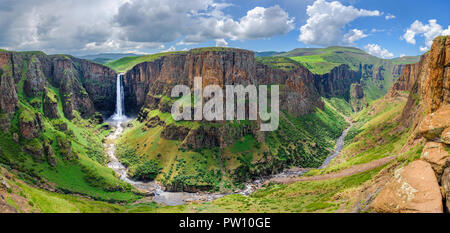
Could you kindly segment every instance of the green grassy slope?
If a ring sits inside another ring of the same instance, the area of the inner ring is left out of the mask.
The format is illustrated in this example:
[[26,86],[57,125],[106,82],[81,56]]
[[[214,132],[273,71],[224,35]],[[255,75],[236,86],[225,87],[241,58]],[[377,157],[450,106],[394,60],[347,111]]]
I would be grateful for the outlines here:
[[[392,73],[395,65],[415,63],[419,61],[419,57],[406,57],[391,59],[383,59],[373,56],[358,48],[333,46],[334,47],[322,48],[315,48],[295,49],[289,52],[278,54],[274,57],[287,57],[293,60],[307,68],[312,72],[318,74],[325,74],[337,66],[344,64],[348,65],[352,70],[357,71],[361,69],[361,66],[367,65],[372,66],[372,70],[363,70],[363,76],[361,82],[365,91],[366,99],[370,102],[380,98],[385,95],[393,83],[395,78]],[[378,78],[374,77],[378,74],[378,69],[381,73],[383,78]],[[365,71],[370,71],[366,76]],[[379,70],[380,66],[383,68]]]
[[152,61],[157,59],[163,56],[169,55],[171,54],[182,53],[184,52],[168,52],[164,53],[161,53],[148,55],[136,56],[130,56],[115,60],[106,63],[104,64],[117,72],[125,72],[127,71],[136,65],[140,63]]
[[[63,114],[61,97],[58,89],[47,83],[48,90],[58,102],[59,119],[49,119],[44,116],[42,104],[43,100],[43,92],[34,98],[30,98],[25,95],[23,88],[24,81],[27,77],[27,62],[34,62],[35,59],[26,60],[22,69],[23,75],[18,85],[19,107],[11,121],[11,129],[9,133],[0,132],[0,162],[27,175],[30,182],[34,184],[42,184],[46,183],[57,190],[68,193],[75,193],[101,200],[110,201],[131,201],[140,198],[133,191],[131,186],[117,178],[112,170],[106,167],[107,158],[103,148],[102,141],[109,131],[105,129],[105,124],[97,124],[94,120],[81,118],[78,112],[75,112],[75,119],[69,121]],[[15,134],[19,135],[19,118],[33,118],[37,114],[41,114],[46,131],[42,131],[39,138],[28,140],[21,137],[17,143],[13,140]],[[22,148],[38,149],[43,147],[44,143],[49,143],[53,149],[56,157],[57,165],[52,167],[46,160],[40,161],[33,159],[29,153],[25,152]],[[65,158],[66,151],[59,146],[59,141],[71,145],[73,158]],[[40,108],[33,107],[32,103],[41,103]],[[61,129],[61,125],[67,125],[67,130]]]
[[[178,140],[168,140],[161,137],[163,127],[158,125],[151,127],[147,127],[147,122],[132,121],[133,127],[127,129],[119,141],[118,157],[129,167],[130,175],[134,174],[138,167],[147,161],[157,161],[162,169],[156,179],[165,184],[189,185],[199,187],[210,187],[214,190],[227,190],[242,187],[242,182],[261,172],[274,167],[287,166],[318,167],[334,147],[336,140],[348,125],[343,116],[353,114],[350,105],[342,99],[324,99],[326,104],[324,109],[316,109],[315,113],[298,118],[282,113],[279,130],[266,134],[264,142],[260,143],[250,134],[237,138],[235,143],[225,148],[204,148],[192,150],[182,147],[183,142]],[[245,127],[254,123],[246,121],[220,123],[174,122],[169,113],[163,113],[158,110],[148,110],[147,120],[156,116],[167,125],[181,126],[192,130],[201,127],[213,128],[225,126],[231,128]],[[341,109],[342,113],[337,112],[336,109]]]

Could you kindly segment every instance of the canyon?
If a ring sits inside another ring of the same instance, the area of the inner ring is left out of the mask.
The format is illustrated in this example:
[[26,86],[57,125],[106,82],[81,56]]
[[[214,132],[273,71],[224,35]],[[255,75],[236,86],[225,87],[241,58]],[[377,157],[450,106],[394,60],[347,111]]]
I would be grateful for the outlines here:
[[[250,207],[241,204],[243,200],[254,202],[253,211],[267,211],[270,206],[261,205],[259,197],[267,201],[280,190],[302,192],[319,184],[334,182],[322,177],[333,177],[345,185],[355,177],[364,181],[352,187],[360,192],[356,195],[334,191],[338,185],[333,185],[333,199],[327,200],[320,209],[304,206],[302,210],[344,210],[338,205],[326,205],[333,200],[346,200],[353,203],[356,211],[397,212],[438,212],[449,211],[449,130],[450,82],[449,73],[450,41],[445,37],[438,37],[434,42],[430,52],[422,56],[417,64],[402,64],[388,60],[355,64],[341,64],[322,74],[312,72],[304,66],[291,61],[293,65],[287,68],[256,58],[253,51],[229,48],[200,48],[182,52],[164,54],[137,64],[123,73],[106,66],[67,55],[47,55],[41,52],[0,52],[0,134],[1,191],[0,205],[3,210],[19,209],[10,203],[23,203],[25,209],[36,209],[16,194],[20,190],[27,190],[28,195],[35,195],[35,189],[66,195],[73,194],[119,205],[126,203],[148,204],[153,201],[170,205],[184,204],[186,200],[194,203],[182,208],[224,208],[215,204],[228,201],[235,204],[245,212]],[[203,85],[280,85],[280,128],[273,132],[259,132],[260,121],[174,122],[169,113],[174,100],[168,96],[175,85],[193,86],[194,77],[203,77]],[[367,169],[352,173],[349,169],[365,165]],[[271,178],[283,180],[282,184],[272,184]],[[289,211],[289,206],[281,205],[279,211]],[[16,176],[24,177],[23,181],[13,181]],[[373,96],[387,94],[379,100]],[[430,195],[425,201],[423,195]],[[256,194],[248,195],[257,189]]]

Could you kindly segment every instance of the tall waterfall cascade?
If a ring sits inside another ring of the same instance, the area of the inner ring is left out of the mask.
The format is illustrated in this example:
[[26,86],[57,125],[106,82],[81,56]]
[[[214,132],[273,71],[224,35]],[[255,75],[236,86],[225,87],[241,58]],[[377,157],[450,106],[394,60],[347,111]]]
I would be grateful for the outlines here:
[[117,75],[116,96],[116,107],[115,112],[111,119],[115,121],[122,121],[127,119],[124,109],[124,92],[122,83],[123,73],[121,73]]

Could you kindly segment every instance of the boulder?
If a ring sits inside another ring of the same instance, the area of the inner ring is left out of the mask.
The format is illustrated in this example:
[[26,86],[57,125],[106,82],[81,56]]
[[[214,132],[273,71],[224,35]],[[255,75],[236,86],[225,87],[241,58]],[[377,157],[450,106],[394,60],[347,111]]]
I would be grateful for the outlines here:
[[442,142],[448,145],[450,145],[450,127],[447,128],[442,132],[441,139]]
[[434,172],[430,164],[421,160],[417,160],[404,167],[396,170],[394,175],[375,199],[371,206],[376,212],[389,213],[442,213],[443,211],[442,196],[438,182]]
[[437,111],[425,116],[419,126],[419,133],[426,138],[430,140],[433,140],[440,137],[442,133],[446,128],[450,127],[450,105],[445,105],[437,110]]
[[444,171],[442,176],[441,179],[441,186],[443,190],[443,193],[445,200],[447,211],[448,212],[450,212],[450,167],[447,167]]
[[450,157],[449,153],[445,150],[445,145],[441,143],[433,142],[427,142],[422,152],[421,159],[431,164],[432,167],[435,172],[438,179],[440,178],[444,169],[450,161]]

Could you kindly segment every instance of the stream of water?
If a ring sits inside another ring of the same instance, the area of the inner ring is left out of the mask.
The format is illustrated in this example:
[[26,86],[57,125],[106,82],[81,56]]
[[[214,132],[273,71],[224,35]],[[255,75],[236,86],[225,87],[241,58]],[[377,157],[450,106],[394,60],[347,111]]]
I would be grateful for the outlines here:
[[[117,88],[116,109],[114,115],[106,121],[114,128],[112,133],[107,136],[104,145],[107,154],[109,158],[109,162],[107,166],[115,171],[120,177],[120,179],[132,185],[136,188],[153,196],[153,200],[158,203],[169,205],[181,205],[187,202],[194,201],[211,201],[233,193],[205,193],[169,192],[164,191],[162,187],[155,181],[145,182],[135,181],[128,177],[127,173],[127,169],[119,160],[116,155],[116,140],[120,137],[124,130],[124,127],[131,119],[125,115],[124,104],[124,95],[122,81],[123,74],[118,74],[117,79]],[[247,196],[263,186],[264,182],[273,178],[282,177],[289,177],[300,176],[307,172],[310,169],[300,168],[293,168],[274,175],[259,178],[245,184],[245,188],[235,193]],[[344,145],[344,140],[352,124],[348,128],[343,131],[342,135],[338,138],[335,149],[327,159],[323,163],[320,167],[320,169],[325,168],[329,164],[331,160],[339,154]]]

